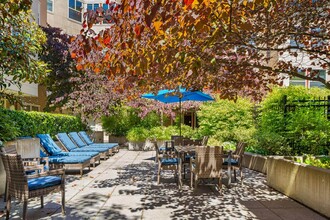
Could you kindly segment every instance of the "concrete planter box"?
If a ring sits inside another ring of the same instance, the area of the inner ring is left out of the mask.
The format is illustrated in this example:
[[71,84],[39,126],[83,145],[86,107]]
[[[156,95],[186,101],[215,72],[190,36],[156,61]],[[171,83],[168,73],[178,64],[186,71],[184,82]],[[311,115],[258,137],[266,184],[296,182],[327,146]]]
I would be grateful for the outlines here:
[[150,141],[151,140],[147,140],[143,142],[142,141],[140,142],[129,141],[128,144],[128,150],[133,150],[140,151],[138,150],[147,151],[151,151],[155,150],[155,146],[154,142]]
[[[31,158],[40,157],[40,142],[39,138],[30,138],[26,139],[20,139],[12,141],[7,142],[4,144],[5,150],[8,153],[16,153],[22,156],[22,158]],[[5,193],[5,182],[6,176],[5,172],[1,158],[0,159],[0,195]]]
[[121,146],[125,146],[123,145],[127,144],[128,141],[126,137],[124,136],[109,136],[109,143],[117,143]]
[[246,167],[252,170],[254,170],[266,174],[267,170],[267,158],[266,156],[262,156],[257,154],[250,153],[246,153],[245,152],[243,161],[242,163],[243,167]]
[[128,150],[137,151],[138,151],[142,150],[145,144],[145,142],[129,141],[128,144]]
[[271,187],[300,202],[322,214],[330,218],[330,170],[315,167],[303,164],[297,163],[293,161],[274,157],[268,157],[267,162],[267,184]]

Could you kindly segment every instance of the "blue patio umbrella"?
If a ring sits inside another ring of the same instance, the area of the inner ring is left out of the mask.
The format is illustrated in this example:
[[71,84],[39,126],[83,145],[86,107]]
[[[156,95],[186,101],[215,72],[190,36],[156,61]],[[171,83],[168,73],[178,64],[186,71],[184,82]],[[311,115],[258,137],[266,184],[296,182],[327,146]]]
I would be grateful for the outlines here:
[[180,125],[179,123],[180,137],[181,135],[181,102],[188,101],[214,101],[214,98],[207,94],[197,90],[186,90],[185,88],[181,88],[177,90],[159,90],[157,94],[150,93],[142,95],[142,99],[143,98],[153,99],[164,103],[175,103],[179,102],[180,114]]

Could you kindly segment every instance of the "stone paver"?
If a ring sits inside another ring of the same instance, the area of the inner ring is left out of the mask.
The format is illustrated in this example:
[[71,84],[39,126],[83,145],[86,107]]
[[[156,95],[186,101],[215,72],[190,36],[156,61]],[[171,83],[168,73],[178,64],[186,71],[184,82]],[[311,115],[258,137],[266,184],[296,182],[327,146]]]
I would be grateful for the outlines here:
[[[37,198],[30,200],[28,206],[28,219],[126,219],[130,220],[139,219],[147,220],[155,219],[159,220],[174,219],[268,219],[273,220],[286,219],[327,219],[319,214],[270,188],[266,184],[265,175],[249,170],[245,170],[245,177],[244,184],[235,183],[228,187],[225,179],[221,194],[214,184],[201,184],[194,190],[189,188],[187,178],[181,191],[176,184],[176,180],[170,171],[163,173],[160,186],[156,182],[157,169],[153,159],[154,155],[153,151],[144,152],[130,151],[122,150],[90,171],[86,170],[82,180],[77,173],[68,173],[66,185],[66,216],[62,216],[60,204],[60,192],[45,197],[45,208],[40,210],[40,202]],[[20,219],[22,211],[22,204],[12,201],[11,219]],[[4,209],[3,198],[0,198],[0,210]]]

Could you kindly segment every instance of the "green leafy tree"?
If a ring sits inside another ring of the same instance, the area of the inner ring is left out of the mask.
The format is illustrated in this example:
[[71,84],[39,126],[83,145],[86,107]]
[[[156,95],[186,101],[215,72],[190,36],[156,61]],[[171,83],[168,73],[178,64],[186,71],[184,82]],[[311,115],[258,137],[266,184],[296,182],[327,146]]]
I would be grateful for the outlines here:
[[14,85],[20,87],[22,81],[29,82],[37,82],[48,72],[45,64],[37,59],[38,52],[41,50],[41,46],[46,40],[45,35],[35,22],[32,22],[31,11],[29,10],[31,6],[31,2],[26,0],[22,0],[18,1],[7,1],[0,4],[0,27],[1,25],[0,34],[0,98],[5,98],[12,100],[13,96],[4,91],[11,85]]

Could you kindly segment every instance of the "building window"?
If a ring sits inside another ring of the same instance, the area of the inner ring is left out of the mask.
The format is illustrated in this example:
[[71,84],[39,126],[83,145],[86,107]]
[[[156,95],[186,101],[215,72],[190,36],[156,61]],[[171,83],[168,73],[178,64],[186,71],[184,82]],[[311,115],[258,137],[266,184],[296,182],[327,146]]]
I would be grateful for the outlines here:
[[82,11],[81,13],[82,9],[82,2],[81,2],[77,0],[69,0],[69,18],[79,22],[83,21],[82,20]]
[[[87,10],[92,10],[96,11],[98,8],[102,6],[104,10],[108,10],[109,8],[109,4],[95,3],[93,4],[87,4]],[[110,23],[106,20],[104,20],[98,23],[96,24],[105,24]],[[110,18],[109,15],[105,18],[109,19]]]
[[[325,87],[325,85],[320,82],[316,81],[310,81],[309,87]],[[324,79],[326,79],[326,71],[324,70],[314,70],[312,71],[317,71],[319,76],[320,77]]]
[[40,111],[40,106],[38,105],[31,104],[27,103],[23,103],[23,106],[21,108],[22,110],[27,111]]
[[[290,85],[297,85],[304,86],[308,88],[315,87],[325,87],[325,85],[320,82],[316,81],[312,81],[303,79],[298,77],[292,77],[290,80]],[[313,72],[318,72],[320,78],[326,79],[326,71],[324,70],[313,70]]]
[[53,3],[54,5],[54,0],[47,0],[47,11],[50,12],[54,12],[53,5],[54,7]]

